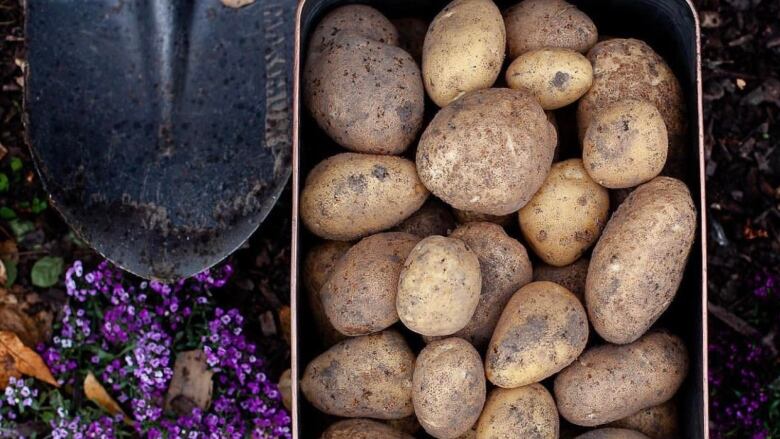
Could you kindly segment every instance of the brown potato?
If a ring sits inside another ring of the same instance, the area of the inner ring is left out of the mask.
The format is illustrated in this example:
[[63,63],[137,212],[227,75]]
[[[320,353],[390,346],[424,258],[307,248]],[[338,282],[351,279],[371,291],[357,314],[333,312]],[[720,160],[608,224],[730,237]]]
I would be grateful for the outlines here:
[[326,346],[330,346],[346,337],[335,329],[325,313],[320,296],[320,290],[331,275],[333,268],[341,257],[347,252],[351,245],[347,242],[335,241],[326,241],[311,248],[304,259],[302,267],[302,277],[304,288],[307,294],[308,305],[320,339]]
[[578,99],[590,88],[593,78],[593,71],[589,60],[581,54],[572,50],[560,48],[544,48],[533,50],[522,54],[511,63],[506,72],[506,81],[510,88],[517,89],[527,89],[535,96],[544,110],[554,110],[573,103]]
[[398,157],[349,153],[340,153],[325,160],[313,168],[307,178],[301,194],[300,209],[301,218],[306,227],[315,234],[326,239],[346,241],[358,238],[391,228],[410,216],[422,206],[428,196],[428,192],[419,180],[413,163],[408,160]]
[[492,0],[453,0],[434,18],[429,27],[424,41],[422,63],[422,72],[425,88],[429,96],[439,107],[443,107],[471,91],[489,88],[494,84],[500,72],[505,54],[506,34],[501,13]]
[[413,391],[412,398],[416,415],[423,428],[433,437],[443,439],[454,439],[468,432],[480,416],[486,397],[486,385],[484,371],[480,356],[473,346],[463,339],[454,337],[429,343],[418,355],[413,376]]
[[399,32],[399,46],[409,53],[420,66],[422,59],[422,55],[425,37],[428,29],[428,23],[423,19],[416,17],[406,17],[391,20]]
[[593,250],[587,276],[585,297],[591,323],[602,338],[609,342],[619,344],[630,343],[646,332],[671,303],[678,289],[695,236],[697,221],[696,209],[687,187],[681,181],[667,177],[657,177],[634,190],[615,212],[605,228],[601,238]]
[[536,100],[526,91],[507,89],[490,89],[471,92],[439,111],[423,133],[417,150],[416,161],[420,179],[429,190],[456,209],[467,210],[494,215],[505,215],[516,211],[527,203],[543,182],[551,164],[557,136],[553,126]]
[[488,222],[496,224],[503,227],[506,227],[510,225],[514,217],[513,213],[502,215],[495,215],[485,214],[466,210],[452,209],[458,224],[466,224],[472,222]]
[[463,328],[473,315],[479,301],[481,286],[481,278],[479,261],[476,255],[460,240],[433,235],[424,239],[417,244],[409,255],[405,262],[399,278],[397,298],[397,311],[400,319],[407,328],[422,335],[435,336],[449,335]]
[[644,409],[625,418],[607,424],[611,427],[631,429],[643,433],[651,439],[677,439],[680,437],[677,407],[674,399],[662,404]]
[[573,362],[585,349],[588,338],[588,327],[587,316],[583,306],[572,293],[563,287],[551,282],[542,281],[531,283],[521,288],[511,298],[502,313],[490,342],[485,359],[485,367],[487,378],[495,385],[505,388],[515,388],[538,382],[555,374]]
[[399,46],[399,33],[395,26],[379,11],[369,6],[354,4],[335,8],[322,18],[312,33],[308,47],[309,55],[316,54],[325,46],[331,43],[336,35],[342,31],[350,31],[372,40],[395,46]]
[[320,439],[412,439],[412,436],[402,432],[382,423],[373,420],[365,419],[348,419],[334,423],[321,435]]
[[410,55],[400,48],[375,41],[351,32],[339,32],[330,43],[323,46],[321,55],[307,58],[303,76],[304,87],[303,92],[304,102],[319,126],[334,140],[346,149],[358,152],[377,154],[400,154],[415,140],[422,125],[424,106],[424,92],[420,70]]
[[548,281],[556,283],[567,289],[575,295],[581,303],[585,303],[584,295],[585,291],[585,285],[589,262],[589,258],[583,257],[571,264],[563,267],[557,267],[545,264],[539,264],[533,268],[533,281]]
[[641,433],[632,430],[613,428],[603,428],[601,429],[593,430],[579,436],[575,439],[649,439],[648,437]]
[[397,419],[409,416],[413,413],[412,395],[412,378],[415,356],[400,334],[394,331],[384,331],[379,333],[344,340],[317,357],[307,365],[300,383],[301,392],[313,406],[324,413],[344,417],[369,417],[379,419]]
[[596,27],[590,18],[571,4],[563,0],[524,0],[505,11],[504,16],[506,28],[509,56],[513,59],[529,51],[547,47],[564,48],[583,53],[597,43],[598,35]]
[[668,146],[668,136],[663,119],[659,111],[649,102],[627,98],[605,107],[592,121],[586,132],[583,142],[583,163],[591,178],[602,186],[613,189],[630,188],[646,182],[660,174],[666,162]]
[[624,418],[640,410],[660,404],[672,398],[679,388],[687,373],[689,361],[687,351],[681,339],[665,332],[653,332],[628,345],[605,345],[588,349],[580,358],[565,369],[556,377],[554,385],[555,396],[561,416],[573,424],[584,426],[596,426]]
[[597,241],[607,219],[609,211],[609,192],[592,180],[585,170],[580,159],[570,159],[553,165],[543,184],[533,197],[519,212],[519,224],[523,235],[531,248],[545,263],[559,267],[569,265],[582,256],[587,249]]
[[365,335],[385,329],[397,322],[396,297],[399,276],[403,263],[420,238],[411,234],[399,232],[388,232],[369,236],[356,244],[338,261],[329,279],[321,289],[320,296],[324,310],[333,326],[340,332],[349,336]]
[[417,211],[408,218],[392,229],[395,231],[404,232],[413,234],[423,238],[432,235],[446,235],[455,228],[455,220],[451,211],[445,204],[433,198],[429,198],[427,202]]
[[549,392],[541,384],[532,384],[527,386],[511,389],[495,388],[490,392],[482,414],[478,420],[476,439],[532,438],[537,439],[557,439],[559,434],[559,420],[555,402]]

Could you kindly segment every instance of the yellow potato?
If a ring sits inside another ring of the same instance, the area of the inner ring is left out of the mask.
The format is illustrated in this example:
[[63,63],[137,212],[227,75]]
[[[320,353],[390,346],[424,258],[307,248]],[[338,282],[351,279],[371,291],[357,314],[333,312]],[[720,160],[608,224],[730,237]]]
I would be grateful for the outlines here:
[[585,297],[590,320],[598,334],[608,342],[620,344],[629,343],[637,339],[646,332],[671,303],[679,287],[696,232],[697,222],[696,210],[688,188],[681,181],[667,177],[658,177],[636,188],[613,214],[592,254],[587,276]]
[[601,429],[593,430],[579,436],[575,439],[650,439],[642,433],[626,429],[610,428],[603,428]]
[[607,424],[611,427],[631,429],[643,433],[651,439],[676,439],[680,437],[677,407],[674,399],[662,404],[644,409],[625,418]]
[[485,214],[466,210],[452,209],[458,224],[466,224],[472,222],[488,222],[496,224],[503,227],[509,226],[511,223],[514,215],[512,213],[504,215],[495,215]]
[[319,338],[326,346],[330,346],[346,337],[335,329],[325,313],[320,296],[320,290],[331,275],[333,268],[341,257],[347,252],[351,245],[347,242],[335,241],[326,241],[311,248],[304,259],[302,266],[302,276],[304,288],[307,294],[308,303],[315,326],[319,334]]
[[416,415],[420,423],[429,434],[439,439],[455,439],[468,432],[480,416],[486,397],[486,385],[484,371],[480,355],[471,344],[461,338],[453,337],[429,343],[418,355],[413,376],[413,391],[412,398]]
[[400,157],[347,153],[342,153],[331,157],[318,164],[308,175],[301,194],[300,213],[302,221],[311,232],[326,239],[346,241],[358,238],[391,228],[410,216],[422,206],[428,196],[428,192],[419,180],[413,163]]
[[333,268],[332,274],[321,290],[320,296],[324,310],[329,320],[338,331],[349,336],[365,335],[385,329],[397,322],[396,297],[399,276],[403,263],[420,238],[411,234],[399,232],[387,232],[366,237],[349,249]]
[[324,413],[344,417],[367,417],[379,419],[398,419],[410,416],[413,412],[412,395],[412,378],[415,356],[400,334],[394,331],[384,331],[379,333],[347,339],[337,344],[313,360],[307,365],[300,383],[301,392],[313,406]]
[[581,159],[570,159],[553,165],[544,183],[529,202],[519,212],[519,222],[521,230],[529,245],[540,258],[548,264],[556,266],[566,266],[577,260],[592,245],[597,241],[606,222],[609,210],[609,192],[592,180],[583,167]]
[[420,179],[431,192],[455,208],[493,215],[504,215],[514,212],[527,203],[542,184],[552,162],[557,134],[537,101],[527,91],[507,89],[490,89],[471,92],[439,111],[423,133],[416,154],[416,162]]
[[586,132],[583,142],[583,163],[591,178],[604,187],[616,189],[633,187],[650,180],[661,172],[666,162],[668,147],[668,136],[663,119],[659,111],[649,102],[631,99],[625,99],[610,105],[600,112],[592,121]]
[[382,423],[373,420],[365,419],[350,419],[337,422],[333,424],[321,435],[320,439],[412,439],[412,436],[402,432]]
[[309,55],[318,53],[322,48],[333,41],[335,35],[343,31],[351,31],[369,39],[395,46],[399,46],[399,36],[398,31],[393,24],[379,11],[369,6],[353,4],[336,8],[323,17],[315,28],[309,41]]
[[555,396],[561,416],[573,424],[584,426],[596,426],[624,418],[640,410],[660,404],[672,398],[679,388],[687,373],[689,361],[685,345],[679,337],[663,332],[653,332],[628,345],[606,345],[590,348],[556,377],[554,385]]
[[433,235],[420,241],[411,252],[405,262],[399,278],[396,306],[400,319],[407,328],[422,335],[433,336],[449,335],[463,328],[473,315],[479,301],[481,286],[481,278],[479,261],[476,255],[460,240]]
[[529,51],[547,47],[563,48],[584,53],[596,43],[598,38],[597,30],[591,19],[573,5],[563,0],[525,0],[506,10],[504,15],[506,28],[509,56],[513,59]]
[[593,78],[593,71],[590,62],[582,54],[568,49],[556,48],[544,48],[533,50],[522,54],[511,63],[506,72],[506,81],[510,88],[519,89],[524,88],[531,92],[545,110],[554,110],[573,103],[578,99],[590,88]]
[[534,267],[533,276],[533,281],[548,281],[556,283],[571,291],[578,299],[581,303],[585,303],[584,295],[585,291],[585,285],[589,262],[589,258],[583,257],[571,264],[563,267],[557,267],[545,264],[539,264]]
[[482,414],[478,420],[476,439],[532,438],[537,439],[557,439],[559,434],[559,420],[555,402],[549,392],[541,384],[532,384],[527,386],[511,389],[495,388],[490,392]]
[[427,202],[417,211],[408,218],[392,229],[395,231],[411,233],[420,237],[425,237],[433,235],[446,235],[455,228],[455,220],[451,211],[445,204],[433,198],[429,198]]
[[487,378],[495,385],[505,388],[515,388],[542,381],[558,372],[573,362],[584,351],[588,338],[588,323],[586,313],[582,305],[572,293],[563,287],[551,282],[542,281],[531,283],[519,289],[512,297],[503,311],[496,327],[486,354],[485,367]]
[[453,0],[432,21],[425,36],[422,59],[422,72],[425,88],[431,99],[440,107],[444,107],[467,92],[491,87],[499,75],[505,54],[506,36],[503,19],[499,10],[491,0]]

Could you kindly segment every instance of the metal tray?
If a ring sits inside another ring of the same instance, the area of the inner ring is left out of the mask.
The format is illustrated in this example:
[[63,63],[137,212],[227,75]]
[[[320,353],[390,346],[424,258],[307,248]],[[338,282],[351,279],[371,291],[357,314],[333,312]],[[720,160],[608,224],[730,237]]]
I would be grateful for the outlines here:
[[[698,19],[693,6],[688,0],[569,0],[589,15],[595,22],[601,35],[639,38],[647,42],[667,60],[682,84],[688,115],[687,139],[689,158],[684,177],[696,202],[699,214],[699,229],[681,287],[672,305],[658,324],[673,330],[684,338],[690,351],[691,365],[689,376],[678,394],[682,437],[693,439],[708,438],[707,341],[707,314],[706,217],[704,159],[702,125],[700,36]],[[325,136],[301,106],[300,76],[309,34],[324,13],[337,6],[354,2],[342,0],[301,0],[296,15],[293,107],[293,177],[291,302],[292,306],[292,365],[293,425],[295,438],[317,438],[327,419],[309,405],[298,391],[297,380],[306,364],[321,351],[317,343],[318,333],[312,328],[304,294],[299,289],[299,267],[302,256],[313,240],[298,220],[298,195],[307,172],[321,159],[338,151],[337,146]],[[442,0],[366,0],[361,2],[375,7],[391,18],[414,16],[430,19],[448,2]],[[502,10],[515,2],[497,1]]]

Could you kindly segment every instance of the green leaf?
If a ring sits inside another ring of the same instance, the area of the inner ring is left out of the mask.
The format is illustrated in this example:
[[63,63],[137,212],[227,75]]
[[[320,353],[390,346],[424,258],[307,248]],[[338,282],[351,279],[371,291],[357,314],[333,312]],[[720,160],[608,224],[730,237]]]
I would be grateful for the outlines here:
[[8,191],[9,187],[9,181],[8,176],[4,173],[0,172],[0,192],[4,192]]
[[5,287],[8,288],[12,287],[17,277],[18,271],[16,262],[10,260],[2,259],[3,263],[5,267],[7,279]]
[[17,172],[21,170],[23,166],[23,164],[22,160],[18,157],[12,157],[10,160],[10,165],[11,169],[13,172]]
[[31,270],[31,281],[34,286],[45,288],[51,287],[57,283],[63,271],[64,261],[61,257],[46,256],[36,261]]
[[27,221],[18,219],[10,219],[8,223],[17,240],[21,240],[22,237],[35,229],[34,225],[31,221]]
[[7,220],[13,219],[16,218],[16,214],[12,208],[5,206],[0,206],[0,219]]
[[31,204],[31,210],[34,214],[38,214],[42,212],[46,209],[48,205],[46,200],[39,199],[38,197],[34,197]]

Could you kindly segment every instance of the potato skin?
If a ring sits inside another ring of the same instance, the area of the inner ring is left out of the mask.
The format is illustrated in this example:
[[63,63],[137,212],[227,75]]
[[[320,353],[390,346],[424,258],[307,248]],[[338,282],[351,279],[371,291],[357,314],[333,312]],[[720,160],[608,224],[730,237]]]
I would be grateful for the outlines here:
[[573,5],[563,0],[524,0],[505,11],[504,16],[505,21],[509,56],[513,59],[529,51],[546,47],[552,47],[563,48],[583,53],[588,51],[597,41],[598,35],[596,27],[589,17]]
[[513,219],[513,213],[502,215],[495,215],[485,214],[467,210],[453,209],[454,215],[458,224],[466,224],[472,222],[488,222],[496,224],[503,227],[506,227],[510,225]]
[[394,46],[399,46],[399,34],[393,23],[375,8],[365,5],[354,4],[339,7],[334,9],[323,17],[315,28],[309,41],[308,51],[309,55],[318,53],[325,46],[332,42],[335,35],[343,31],[350,31],[372,40]]
[[583,142],[583,163],[591,178],[602,186],[613,189],[630,188],[650,180],[661,172],[666,162],[668,147],[668,136],[662,116],[655,106],[646,101],[629,99],[619,101],[603,109],[593,120],[587,130]]
[[579,436],[575,439],[650,439],[642,433],[627,429],[609,428],[603,428],[601,429],[593,430]]
[[348,241],[385,230],[396,225],[411,215],[423,205],[429,194],[418,178],[414,165],[411,161],[398,157],[350,153],[341,153],[326,159],[314,167],[307,177],[301,196],[300,213],[303,222],[311,232],[326,239]]
[[347,339],[337,344],[313,360],[307,365],[300,383],[301,390],[308,401],[317,409],[328,414],[344,417],[369,417],[379,419],[399,419],[413,414],[412,395],[412,378],[415,356],[400,334],[394,331],[384,331],[379,333]]
[[411,233],[422,238],[433,235],[446,235],[456,227],[455,220],[451,211],[445,204],[433,198],[429,198],[427,202],[417,211],[408,218],[392,229],[395,231]]
[[429,26],[424,40],[422,60],[422,72],[425,88],[429,96],[438,107],[443,107],[470,91],[489,88],[494,84],[500,72],[505,54],[506,40],[506,33],[501,13],[492,0],[454,0],[439,12]]
[[687,187],[681,181],[667,177],[657,177],[635,189],[613,214],[593,251],[586,281],[586,302],[589,316],[594,328],[605,341],[618,344],[630,343],[646,332],[671,303],[679,287],[696,232],[697,222],[696,209]]
[[322,47],[322,53],[307,59],[303,75],[303,92],[304,102],[319,126],[334,140],[343,147],[352,151],[376,154],[400,154],[414,141],[422,126],[424,106],[424,92],[420,70],[410,55],[400,48],[375,41],[350,32],[339,32],[332,41]]
[[442,439],[454,439],[466,433],[475,423],[479,417],[486,399],[486,382],[481,357],[471,344],[461,338],[453,337],[429,343],[418,355],[413,376],[413,391],[412,398],[416,415],[423,428],[434,437]]
[[660,404],[672,398],[679,388],[687,373],[689,363],[688,354],[682,340],[678,337],[665,332],[653,332],[628,345],[604,345],[588,349],[579,358],[556,377],[554,385],[555,398],[561,415],[571,423],[583,426],[595,426],[621,419],[643,409]]
[[460,240],[434,235],[424,239],[417,244],[406,259],[399,279],[396,305],[399,317],[406,327],[415,332],[429,336],[449,335],[463,328],[471,318],[478,304],[481,288],[481,278],[479,261],[476,255]]
[[539,101],[544,110],[555,110],[575,102],[590,88],[593,78],[593,71],[589,60],[581,54],[572,50],[560,48],[543,48],[530,51],[521,55],[510,64],[506,73],[506,81],[510,88],[517,89],[525,88],[531,92]]
[[423,133],[416,153],[416,162],[421,181],[434,194],[455,208],[493,215],[504,215],[514,212],[527,203],[543,182],[552,162],[557,135],[538,102],[526,91],[507,89],[488,89],[469,93],[439,111]]
[[676,402],[672,399],[662,404],[641,410],[634,414],[627,417],[610,423],[610,427],[631,429],[642,433],[652,439],[676,439],[680,437],[679,432],[679,423]]
[[545,263],[556,266],[566,266],[577,260],[592,245],[597,241],[606,223],[609,211],[609,192],[592,180],[584,168],[580,159],[570,159],[553,165],[543,184],[533,197],[519,212],[518,218],[522,233],[531,248]]
[[338,241],[325,241],[311,248],[304,259],[302,266],[302,277],[304,288],[307,294],[308,305],[315,325],[320,335],[320,340],[328,347],[345,338],[345,336],[335,329],[325,313],[320,296],[320,289],[330,277],[334,267],[338,261],[351,247],[350,243]]
[[531,283],[521,288],[514,294],[505,307],[497,324],[489,345],[485,360],[486,377],[495,385],[505,388],[515,388],[538,382],[555,374],[573,362],[585,349],[588,338],[588,325],[587,316],[583,306],[572,293],[561,286],[551,282],[542,281]]
[[571,264],[563,267],[557,267],[542,263],[535,266],[533,272],[533,281],[548,281],[556,283],[567,289],[575,295],[581,303],[585,304],[584,294],[587,274],[589,263],[589,258],[583,257]]
[[389,426],[379,422],[367,419],[348,419],[334,423],[323,432],[320,439],[412,439],[412,436],[397,430]]
[[349,336],[365,335],[385,329],[397,322],[396,297],[399,276],[403,263],[420,238],[411,234],[399,232],[389,232],[373,235],[365,238],[350,248],[333,269],[332,274],[321,290],[320,296],[324,310],[333,326],[340,332]]
[[540,439],[557,439],[559,434],[559,419],[555,402],[549,392],[541,384],[532,384],[527,386],[511,389],[496,388],[491,391],[477,425],[476,439],[494,439],[517,438]]

